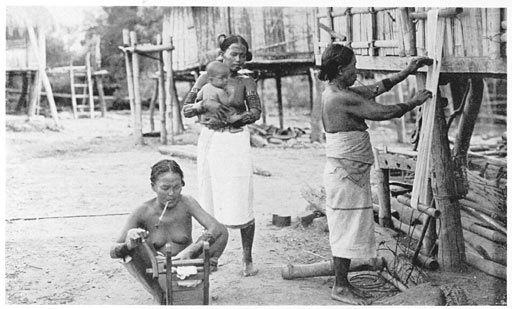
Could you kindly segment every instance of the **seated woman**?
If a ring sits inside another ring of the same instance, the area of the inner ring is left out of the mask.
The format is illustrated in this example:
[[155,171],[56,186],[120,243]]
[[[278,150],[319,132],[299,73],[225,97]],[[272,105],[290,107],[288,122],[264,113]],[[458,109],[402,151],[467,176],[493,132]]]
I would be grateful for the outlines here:
[[[144,288],[153,295],[155,302],[160,304],[165,301],[164,292],[157,279],[153,279],[151,274],[146,274],[146,269],[151,267],[151,261],[143,246],[139,245],[144,241],[147,242],[156,254],[164,252],[166,243],[171,245],[173,259],[187,259],[191,257],[185,248],[192,244],[192,218],[194,218],[205,228],[210,244],[211,257],[210,261],[212,270],[216,269],[218,259],[225,249],[228,238],[227,228],[206,212],[193,197],[180,194],[185,183],[183,172],[178,164],[173,160],[161,160],[152,166],[150,179],[152,188],[157,196],[147,201],[137,208],[131,214],[116,243],[111,247],[110,254],[112,258],[121,258],[129,272],[139,281],[143,284]],[[183,251],[188,253],[179,255]]]

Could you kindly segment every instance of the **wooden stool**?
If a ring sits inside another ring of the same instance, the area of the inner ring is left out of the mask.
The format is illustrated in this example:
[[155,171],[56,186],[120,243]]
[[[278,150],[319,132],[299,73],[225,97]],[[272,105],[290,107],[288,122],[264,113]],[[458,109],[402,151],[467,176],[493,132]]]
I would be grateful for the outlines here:
[[152,268],[148,268],[147,272],[153,274],[153,278],[158,279],[160,285],[165,292],[166,305],[209,305],[209,281],[210,263],[209,243],[205,241],[203,244],[203,253],[202,258],[172,261],[171,248],[170,244],[166,244],[166,256],[162,257],[153,255],[151,258],[152,262]]

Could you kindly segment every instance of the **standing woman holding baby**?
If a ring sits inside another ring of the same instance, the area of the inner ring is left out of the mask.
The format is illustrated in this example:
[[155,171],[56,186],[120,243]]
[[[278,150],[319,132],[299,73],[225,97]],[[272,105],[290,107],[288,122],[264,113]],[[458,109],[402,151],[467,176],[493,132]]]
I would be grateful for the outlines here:
[[[238,35],[223,36],[219,36],[220,60],[229,67],[230,72],[226,89],[229,97],[227,106],[215,101],[205,100],[196,103],[197,94],[208,81],[208,74],[202,74],[186,97],[183,109],[184,116],[188,118],[201,115],[207,112],[226,119],[234,109],[239,117],[236,122],[230,123],[226,121],[204,124],[198,140],[198,155],[197,159],[199,186],[199,203],[221,223],[232,229],[240,229],[243,251],[242,266],[242,276],[248,276],[255,275],[257,271],[253,268],[252,255],[252,248],[255,231],[255,224],[253,208],[253,169],[250,142],[250,133],[245,125],[253,123],[260,118],[261,110],[261,102],[256,90],[256,82],[250,77],[238,73],[245,62],[253,59],[245,39]],[[243,130],[233,130],[233,128],[243,128]]]

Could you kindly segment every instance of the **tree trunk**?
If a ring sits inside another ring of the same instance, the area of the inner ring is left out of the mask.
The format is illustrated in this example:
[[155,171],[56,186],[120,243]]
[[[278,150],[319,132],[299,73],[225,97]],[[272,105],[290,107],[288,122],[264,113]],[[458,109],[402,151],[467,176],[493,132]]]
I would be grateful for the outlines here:
[[461,220],[460,207],[456,198],[455,181],[453,166],[447,133],[447,125],[445,120],[443,108],[439,99],[436,103],[435,118],[435,122],[432,139],[432,163],[432,174],[431,174],[433,194],[437,208],[441,211],[439,243],[438,260],[443,271],[449,270],[453,271],[460,270],[465,261],[465,251]]
[[460,196],[465,196],[469,190],[469,186],[467,176],[467,156],[473,131],[478,115],[481,106],[483,93],[483,82],[482,78],[475,77],[471,79],[471,88],[469,98],[468,98],[458,125],[457,134],[453,150],[455,161],[455,171],[458,179],[457,194]]

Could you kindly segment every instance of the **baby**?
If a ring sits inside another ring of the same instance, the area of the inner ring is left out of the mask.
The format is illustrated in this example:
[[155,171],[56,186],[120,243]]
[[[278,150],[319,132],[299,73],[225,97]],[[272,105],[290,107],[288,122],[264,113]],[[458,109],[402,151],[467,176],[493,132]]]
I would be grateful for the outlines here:
[[[202,87],[197,96],[197,101],[206,100],[214,101],[229,107],[229,112],[226,118],[219,119],[219,117],[211,112],[207,112],[201,115],[200,122],[205,125],[209,125],[215,127],[223,126],[227,124],[232,124],[239,120],[242,116],[238,114],[234,108],[228,106],[229,100],[229,95],[226,90],[229,74],[229,67],[221,62],[217,61],[213,61],[207,65],[206,69],[209,82]],[[243,129],[230,126],[229,128],[229,132],[234,133],[243,131]]]

